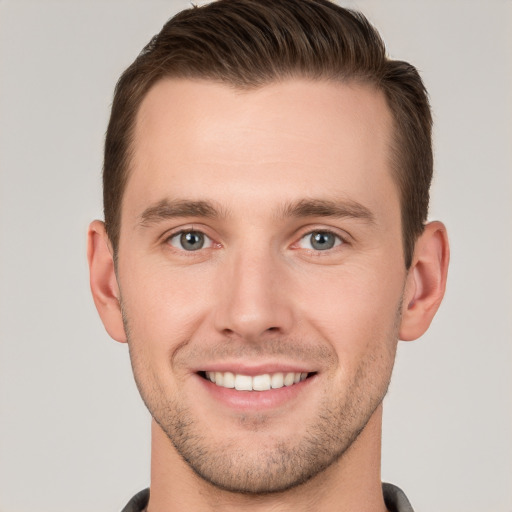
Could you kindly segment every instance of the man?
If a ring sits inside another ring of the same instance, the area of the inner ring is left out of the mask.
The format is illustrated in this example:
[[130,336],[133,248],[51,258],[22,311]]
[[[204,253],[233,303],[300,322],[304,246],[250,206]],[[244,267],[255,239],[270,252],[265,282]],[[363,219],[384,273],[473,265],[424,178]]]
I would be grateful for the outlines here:
[[184,11],[171,19],[123,74],[117,86],[105,146],[104,179],[105,222],[95,221],[90,225],[88,253],[93,297],[106,329],[115,340],[128,343],[136,384],[153,418],[151,486],[128,503],[126,511],[292,510],[347,511],[412,511],[404,493],[379,479],[382,404],[390,379],[398,339],[412,340],[425,333],[443,297],[449,256],[445,227],[439,222],[426,223],[432,167],[431,118],[426,92],[417,71],[409,64],[387,59],[382,41],[363,16],[322,0],[226,0]]

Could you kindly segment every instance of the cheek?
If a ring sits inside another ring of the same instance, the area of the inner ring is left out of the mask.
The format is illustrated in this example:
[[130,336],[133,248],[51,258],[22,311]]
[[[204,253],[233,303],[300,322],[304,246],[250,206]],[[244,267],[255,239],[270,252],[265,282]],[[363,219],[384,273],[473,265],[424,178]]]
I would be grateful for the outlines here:
[[207,309],[206,291],[208,287],[201,272],[192,273],[187,269],[186,271],[173,269],[160,265],[152,267],[147,264],[130,266],[128,278],[120,280],[127,286],[121,286],[121,292],[126,319],[128,323],[131,338],[134,343],[140,344],[144,341],[144,350],[159,353],[166,351],[172,351],[173,347],[191,337],[197,328]]
[[322,286],[318,286],[319,280],[314,279],[305,283],[301,290],[296,292],[303,297],[300,306],[304,317],[322,336],[332,344],[340,360],[351,360],[373,350],[381,350],[383,344],[388,346],[396,343],[397,327],[397,315],[403,291],[404,279],[400,278],[405,273],[396,269],[385,273],[378,265],[364,268],[354,267],[333,273],[326,279],[322,279]]

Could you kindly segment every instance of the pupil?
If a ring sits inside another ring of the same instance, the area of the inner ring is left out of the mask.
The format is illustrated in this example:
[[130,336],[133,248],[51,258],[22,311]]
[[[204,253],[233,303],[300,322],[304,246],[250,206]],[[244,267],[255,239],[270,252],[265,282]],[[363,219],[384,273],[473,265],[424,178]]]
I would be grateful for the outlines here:
[[335,240],[333,235],[329,233],[323,232],[318,232],[313,234],[312,235],[311,240],[311,244],[313,248],[320,250],[326,250],[332,248],[334,245]]
[[201,249],[204,244],[204,237],[201,233],[193,232],[189,232],[187,233],[183,233],[180,238],[181,243],[184,249],[189,250],[196,250]]

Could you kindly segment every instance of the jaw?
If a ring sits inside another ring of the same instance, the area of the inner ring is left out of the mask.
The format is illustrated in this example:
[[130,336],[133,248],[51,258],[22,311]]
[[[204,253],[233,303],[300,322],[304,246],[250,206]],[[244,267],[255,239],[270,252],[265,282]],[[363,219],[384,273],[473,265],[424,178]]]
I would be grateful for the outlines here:
[[179,510],[201,511],[220,510],[228,512],[243,510],[265,511],[272,509],[293,512],[307,512],[314,510],[345,512],[356,510],[371,512],[385,510],[382,500],[380,466],[382,406],[378,406],[363,430],[340,457],[317,475],[298,485],[270,493],[241,493],[224,488],[206,479],[189,465],[176,450],[168,436],[156,422],[152,421],[151,492],[151,505],[156,510],[165,509],[174,504]]

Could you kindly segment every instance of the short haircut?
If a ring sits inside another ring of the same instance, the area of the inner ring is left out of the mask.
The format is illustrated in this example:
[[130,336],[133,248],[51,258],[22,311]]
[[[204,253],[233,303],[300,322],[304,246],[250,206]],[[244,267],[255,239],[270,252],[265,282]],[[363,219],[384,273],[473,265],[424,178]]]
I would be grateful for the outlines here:
[[387,58],[384,44],[377,31],[362,14],[341,7],[327,0],[220,0],[210,4],[185,10],[170,19],[121,76],[116,86],[105,144],[103,176],[103,195],[106,230],[116,255],[119,239],[122,198],[130,172],[136,117],[142,101],[152,86],[162,78],[206,79],[245,89],[257,88],[273,82],[296,78],[371,85],[384,94],[393,119],[393,139],[390,145],[390,159],[393,178],[398,188],[400,200],[404,258],[407,269],[411,265],[416,239],[422,233],[428,214],[429,192],[433,168],[431,136],[432,118],[426,90],[416,69],[408,63]]

